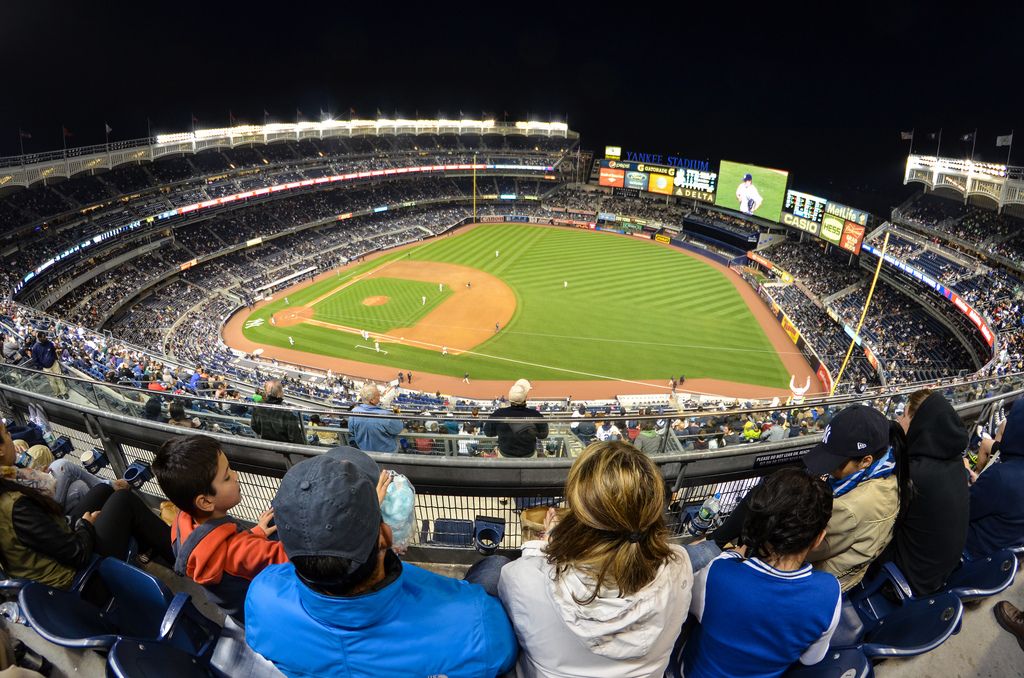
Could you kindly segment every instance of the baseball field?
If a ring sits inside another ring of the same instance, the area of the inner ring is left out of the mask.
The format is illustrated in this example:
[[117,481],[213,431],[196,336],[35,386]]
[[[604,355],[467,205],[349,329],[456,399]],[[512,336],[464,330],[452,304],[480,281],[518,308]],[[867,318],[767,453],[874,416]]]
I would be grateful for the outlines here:
[[245,341],[238,345],[225,333],[228,344],[249,351],[263,347],[267,355],[312,366],[350,368],[353,362],[390,368],[382,374],[390,378],[399,370],[461,379],[507,381],[523,377],[534,381],[589,382],[613,380],[615,393],[639,393],[664,389],[670,376],[715,380],[775,391],[787,388],[793,365],[780,359],[779,342],[768,339],[751,303],[742,297],[732,274],[698,257],[650,241],[590,231],[515,224],[485,224],[412,247],[398,250],[317,278],[315,282],[290,289],[233,319]]

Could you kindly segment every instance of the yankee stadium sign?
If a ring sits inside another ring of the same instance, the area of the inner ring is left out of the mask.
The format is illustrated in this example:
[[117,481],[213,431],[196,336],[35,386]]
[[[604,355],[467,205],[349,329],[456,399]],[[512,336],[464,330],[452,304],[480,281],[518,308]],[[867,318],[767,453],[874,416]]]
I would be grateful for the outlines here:
[[631,162],[664,165],[679,168],[709,171],[710,167],[708,160],[697,160],[670,155],[644,153],[629,151],[625,151],[622,158]]

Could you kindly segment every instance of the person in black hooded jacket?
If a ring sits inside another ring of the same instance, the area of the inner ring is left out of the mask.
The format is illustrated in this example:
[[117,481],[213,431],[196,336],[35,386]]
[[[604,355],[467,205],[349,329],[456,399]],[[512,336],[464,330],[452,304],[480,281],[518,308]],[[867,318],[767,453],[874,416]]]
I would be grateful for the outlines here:
[[959,563],[966,543],[969,517],[969,497],[968,478],[962,455],[968,444],[968,434],[958,415],[942,394],[924,389],[911,394],[900,422],[906,431],[911,480],[913,487],[912,497],[907,509],[895,526],[893,539],[876,561],[876,566],[891,560],[895,562],[907,579],[915,595],[928,595],[939,590]]

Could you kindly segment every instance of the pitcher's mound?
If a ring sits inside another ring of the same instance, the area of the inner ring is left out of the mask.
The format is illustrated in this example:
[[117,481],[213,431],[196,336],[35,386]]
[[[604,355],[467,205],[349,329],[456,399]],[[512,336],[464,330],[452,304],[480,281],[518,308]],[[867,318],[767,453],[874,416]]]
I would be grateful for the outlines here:
[[361,303],[365,306],[378,306],[383,305],[389,302],[389,296],[371,296],[363,299]]

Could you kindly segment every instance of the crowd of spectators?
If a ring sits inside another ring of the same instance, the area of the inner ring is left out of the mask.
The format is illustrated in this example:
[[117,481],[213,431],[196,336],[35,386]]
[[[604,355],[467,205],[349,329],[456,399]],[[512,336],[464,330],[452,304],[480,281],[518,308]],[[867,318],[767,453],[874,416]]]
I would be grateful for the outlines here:
[[[763,421],[743,414],[689,419],[681,424],[697,449],[784,438],[797,428],[830,431],[802,460],[803,468],[785,465],[733,492],[717,521],[702,525],[693,517],[688,529],[707,538],[680,546],[669,541],[670,530],[686,523],[687,507],[674,503],[658,465],[621,434],[598,435],[574,461],[560,499],[543,508],[532,535],[513,556],[484,556],[459,581],[423,570],[403,557],[410,540],[406,525],[420,523],[404,478],[364,453],[397,451],[396,434],[365,415],[373,429],[359,433],[361,450],[341,446],[290,466],[255,526],[231,515],[242,502],[254,503],[217,439],[194,435],[169,437],[157,451],[151,468],[168,502],[166,524],[141,517],[123,495],[104,505],[101,518],[62,505],[53,513],[83,516],[90,526],[64,523],[27,506],[37,492],[60,481],[43,471],[15,472],[16,451],[8,429],[0,424],[0,465],[19,520],[3,535],[7,574],[66,590],[91,553],[125,560],[128,548],[111,548],[112,520],[137,539],[155,561],[205,588],[213,602],[245,629],[245,642],[287,675],[331,675],[342,668],[352,675],[456,675],[469,665],[473,675],[661,676],[672,661],[691,678],[719,675],[782,675],[794,665],[815,665],[842,645],[844,594],[896,567],[913,597],[925,600],[952,588],[951,576],[963,565],[1024,544],[1024,507],[998,498],[1014,495],[1022,477],[1024,411],[1017,402],[985,454],[998,450],[1002,460],[965,468],[963,454],[971,435],[943,393],[922,389],[905,399],[895,421],[864,403],[842,409],[806,408],[776,412]],[[290,423],[256,407],[252,419],[267,439],[286,440]],[[76,531],[87,552],[68,567],[51,544],[75,540]],[[366,415],[386,404],[375,387],[360,392]],[[56,539],[34,541],[23,526],[47,522]],[[280,384],[270,380],[263,390],[268,402],[281,402]],[[688,616],[696,622],[677,645],[677,638]],[[122,486],[101,487],[104,502]],[[480,633],[458,635],[468,623]],[[626,430],[604,422],[597,430]]]
[[[850,338],[844,331],[842,326],[829,317],[824,308],[816,304],[796,285],[775,287],[770,290],[771,295],[789,317],[808,344],[812,347],[819,360],[825,364],[833,378],[837,377],[850,344]],[[867,359],[862,350],[855,347],[851,359],[837,388],[837,392],[845,392],[852,391],[856,385],[862,382],[872,387],[880,384],[879,376]]]
[[834,295],[854,284],[863,283],[866,279],[866,274],[858,266],[849,264],[849,253],[816,240],[804,243],[789,241],[778,243],[763,251],[763,255],[785,271],[792,275],[820,299]]
[[[861,331],[862,336],[872,342],[887,374],[887,383],[895,385],[927,381],[962,375],[974,371],[974,364],[964,346],[948,329],[925,310],[918,302],[888,286],[878,285],[875,289],[870,308]],[[848,325],[855,326],[867,297],[867,288],[861,288],[835,300],[834,305],[840,316]]]
[[[275,145],[274,158],[296,158],[291,161],[269,162],[265,147],[210,150],[194,156],[162,159],[150,164],[123,166],[102,174],[75,177],[64,182],[15,191],[0,200],[0,226],[13,247],[1,261],[4,273],[0,283],[8,291],[34,266],[105,231],[180,206],[259,187],[335,174],[422,164],[463,164],[475,161],[482,163],[556,165],[569,144],[565,139],[532,139],[529,145],[488,137],[485,141],[449,136],[425,141],[423,147],[432,149],[428,155],[416,141],[388,139],[325,139]],[[537,180],[503,180],[503,190],[531,196],[539,187]],[[24,235],[32,234],[32,248],[26,247]],[[77,195],[83,202],[67,198],[64,194]],[[105,244],[95,248],[98,253],[109,246]],[[286,145],[291,150],[279,152]]]

